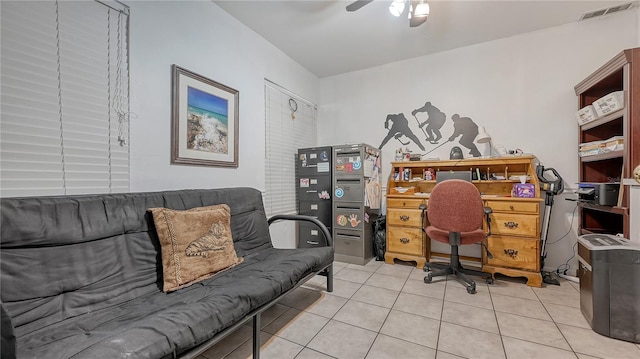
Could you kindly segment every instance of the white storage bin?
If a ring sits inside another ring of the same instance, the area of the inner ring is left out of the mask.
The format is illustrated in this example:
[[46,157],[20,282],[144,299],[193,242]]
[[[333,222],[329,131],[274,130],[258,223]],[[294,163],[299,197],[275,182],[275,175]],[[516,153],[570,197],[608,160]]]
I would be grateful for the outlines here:
[[596,112],[593,106],[589,105],[581,109],[576,112],[576,118],[579,125],[583,125],[590,122],[595,120],[599,117]]
[[592,104],[598,116],[601,117],[614,112],[618,111],[624,107],[624,102],[623,91],[617,91],[606,95],[597,100]]

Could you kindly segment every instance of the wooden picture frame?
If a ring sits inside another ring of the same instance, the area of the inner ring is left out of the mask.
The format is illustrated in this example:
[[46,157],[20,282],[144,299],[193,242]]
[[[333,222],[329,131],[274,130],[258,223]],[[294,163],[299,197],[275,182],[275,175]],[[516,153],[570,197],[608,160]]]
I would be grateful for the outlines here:
[[172,125],[171,164],[178,164],[227,167],[238,167],[238,143],[239,129],[238,111],[239,91],[180,67],[174,64],[172,68]]

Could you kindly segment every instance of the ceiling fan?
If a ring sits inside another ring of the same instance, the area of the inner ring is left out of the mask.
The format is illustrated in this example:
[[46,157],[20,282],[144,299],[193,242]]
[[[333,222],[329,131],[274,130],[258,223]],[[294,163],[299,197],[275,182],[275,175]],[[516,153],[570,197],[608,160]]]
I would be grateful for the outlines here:
[[[423,0],[393,0],[389,6],[389,10],[394,16],[398,17],[402,15],[407,5],[408,5],[408,18],[410,23],[410,27],[416,27],[426,22],[427,17],[429,14],[429,4]],[[349,12],[357,11],[374,0],[358,0],[346,6],[346,10]]]

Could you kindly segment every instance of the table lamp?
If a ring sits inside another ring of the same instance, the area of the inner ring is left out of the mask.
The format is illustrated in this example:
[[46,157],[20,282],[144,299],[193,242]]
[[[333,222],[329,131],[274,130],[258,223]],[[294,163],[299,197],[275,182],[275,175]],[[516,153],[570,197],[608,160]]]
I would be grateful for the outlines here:
[[480,129],[478,136],[476,138],[476,142],[480,144],[489,143],[490,152],[490,156],[488,157],[492,157],[492,148],[491,137],[486,131],[485,127],[483,125]]

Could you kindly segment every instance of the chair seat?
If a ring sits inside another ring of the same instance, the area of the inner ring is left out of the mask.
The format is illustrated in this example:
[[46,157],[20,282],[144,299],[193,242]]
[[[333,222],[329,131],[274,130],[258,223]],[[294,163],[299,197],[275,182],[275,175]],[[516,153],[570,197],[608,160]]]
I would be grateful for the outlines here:
[[[477,243],[482,241],[486,236],[482,228],[476,230],[468,232],[461,232],[461,245],[472,244]],[[426,227],[426,232],[429,238],[433,239],[440,242],[449,244],[449,231],[442,230],[438,228],[431,226]]]

